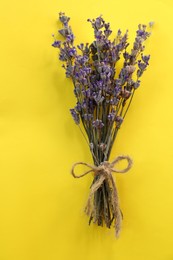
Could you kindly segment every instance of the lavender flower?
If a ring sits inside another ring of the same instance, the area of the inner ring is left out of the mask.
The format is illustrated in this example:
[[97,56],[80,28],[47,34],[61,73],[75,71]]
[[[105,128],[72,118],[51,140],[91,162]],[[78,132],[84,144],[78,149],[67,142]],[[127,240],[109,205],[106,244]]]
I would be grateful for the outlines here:
[[[149,65],[150,55],[144,55],[145,44],[144,44],[150,35],[147,26],[139,24],[132,47],[129,50],[128,34],[128,30],[124,33],[119,29],[114,40],[110,40],[111,31],[110,23],[105,22],[102,16],[96,17],[96,19],[87,19],[93,28],[94,40],[91,44],[87,43],[81,43],[76,46],[74,44],[75,38],[72,29],[69,24],[70,18],[62,12],[59,15],[59,19],[62,24],[62,28],[58,31],[64,40],[62,42],[54,38],[52,46],[59,49],[59,58],[63,63],[63,67],[65,70],[66,77],[71,79],[74,86],[74,94],[76,98],[76,103],[75,108],[70,109],[71,114],[75,123],[79,126],[82,124],[87,136],[87,140],[95,165],[99,165],[103,162],[108,160],[119,129],[122,124],[133,99],[134,94],[141,84],[141,80],[139,80]],[[94,203],[97,207],[96,214],[91,213],[90,220],[94,219],[94,222],[101,226],[105,222],[107,227],[111,226],[112,221],[115,217],[112,211],[110,184],[105,180],[101,188],[99,188],[94,197]],[[121,58],[123,62],[118,75],[117,70],[117,63]]]

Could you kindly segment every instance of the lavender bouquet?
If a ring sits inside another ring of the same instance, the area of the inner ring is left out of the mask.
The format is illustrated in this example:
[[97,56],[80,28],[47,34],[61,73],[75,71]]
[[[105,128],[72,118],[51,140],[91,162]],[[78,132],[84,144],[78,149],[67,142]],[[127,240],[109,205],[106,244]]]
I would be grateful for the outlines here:
[[[94,40],[91,44],[87,43],[82,43],[76,47],[74,44],[74,35],[69,24],[70,18],[65,15],[65,13],[59,12],[59,19],[63,26],[59,31],[64,41],[57,40],[53,34],[54,42],[52,46],[59,49],[59,58],[63,63],[63,68],[65,69],[66,77],[72,80],[74,87],[74,93],[77,102],[74,108],[70,109],[71,114],[76,124],[80,129],[87,142],[92,155],[94,166],[83,162],[78,162],[73,165],[71,173],[75,178],[79,178],[91,172],[94,172],[94,178],[90,188],[90,192],[85,211],[89,217],[89,225],[92,221],[101,227],[105,223],[106,227],[110,228],[113,221],[117,237],[121,229],[122,213],[120,209],[117,191],[114,179],[112,175],[113,172],[125,173],[132,167],[132,159],[128,156],[119,156],[110,163],[109,159],[112,148],[118,132],[123,122],[132,101],[134,95],[140,84],[140,79],[149,64],[150,55],[144,55],[144,42],[150,35],[146,25],[139,24],[132,50],[128,51],[128,30],[123,34],[119,29],[116,36],[112,41],[109,36],[113,33],[110,28],[110,24],[105,22],[101,15],[94,20],[88,19],[94,31]],[[76,175],[75,168],[78,164],[82,164],[90,168],[81,175]],[[125,159],[127,160],[128,166],[121,170],[114,167],[118,162]],[[119,73],[117,73],[117,63],[121,57],[124,61]]]

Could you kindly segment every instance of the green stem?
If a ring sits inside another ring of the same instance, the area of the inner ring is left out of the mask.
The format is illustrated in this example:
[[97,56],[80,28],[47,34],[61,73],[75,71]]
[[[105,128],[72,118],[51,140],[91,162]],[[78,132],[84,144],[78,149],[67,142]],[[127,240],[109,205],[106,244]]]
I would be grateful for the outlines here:
[[114,131],[114,132],[110,146],[107,157],[109,158],[113,145],[119,129],[119,127],[116,127]]
[[134,88],[129,102],[126,110],[124,114],[123,119],[124,119],[128,111],[132,101],[132,100],[134,96],[135,90]]

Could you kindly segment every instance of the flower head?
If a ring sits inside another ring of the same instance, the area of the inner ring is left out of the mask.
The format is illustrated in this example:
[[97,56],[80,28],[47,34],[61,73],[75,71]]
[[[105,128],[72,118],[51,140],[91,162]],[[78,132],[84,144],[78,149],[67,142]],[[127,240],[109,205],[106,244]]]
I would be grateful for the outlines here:
[[[110,36],[112,33],[110,23],[105,21],[101,15],[93,19],[88,19],[92,27],[94,35],[94,40],[90,43],[81,43],[75,46],[74,42],[75,38],[72,29],[69,24],[70,18],[62,12],[58,15],[63,27],[59,29],[59,33],[64,40],[60,41],[54,37],[54,41],[52,46],[59,49],[59,59],[64,63],[63,67],[65,70],[66,77],[72,80],[74,87],[74,94],[76,98],[76,107],[70,110],[74,122],[78,125],[82,123],[88,137],[88,143],[92,144],[92,153],[94,153],[93,159],[98,161],[103,160],[107,160],[115,138],[117,129],[119,129],[130,105],[135,91],[141,84],[140,78],[149,65],[150,55],[144,55],[144,42],[151,35],[148,31],[147,26],[139,24],[134,41],[130,50],[128,48],[129,44],[128,39],[128,29],[124,33],[119,29],[114,40],[110,40]],[[121,58],[123,61],[117,69],[117,63]],[[99,154],[95,154],[99,150]],[[102,146],[104,145],[104,150]]]

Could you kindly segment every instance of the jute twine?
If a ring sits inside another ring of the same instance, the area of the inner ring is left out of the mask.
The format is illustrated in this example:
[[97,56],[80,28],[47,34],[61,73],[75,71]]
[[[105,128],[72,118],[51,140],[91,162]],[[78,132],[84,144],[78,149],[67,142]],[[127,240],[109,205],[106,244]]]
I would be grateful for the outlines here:
[[[105,180],[107,180],[111,187],[112,191],[112,199],[111,197],[112,203],[112,208],[113,214],[115,218],[115,233],[116,237],[118,237],[121,229],[122,217],[121,211],[119,206],[119,202],[117,189],[116,186],[112,173],[126,173],[132,166],[132,159],[128,156],[121,155],[121,156],[116,157],[111,163],[107,161],[102,162],[99,166],[91,165],[87,163],[83,162],[77,162],[72,166],[71,173],[72,174],[74,178],[80,178],[92,172],[93,172],[95,176],[99,176],[98,177],[95,182],[94,182],[90,188],[90,193],[87,202],[85,210],[86,214],[89,215],[93,212],[92,203],[92,198],[94,194],[102,185]],[[75,171],[75,167],[79,165],[84,165],[91,169],[87,171],[79,175],[76,175]],[[115,168],[115,165],[121,161],[126,159],[128,164],[126,168],[120,170]]]

